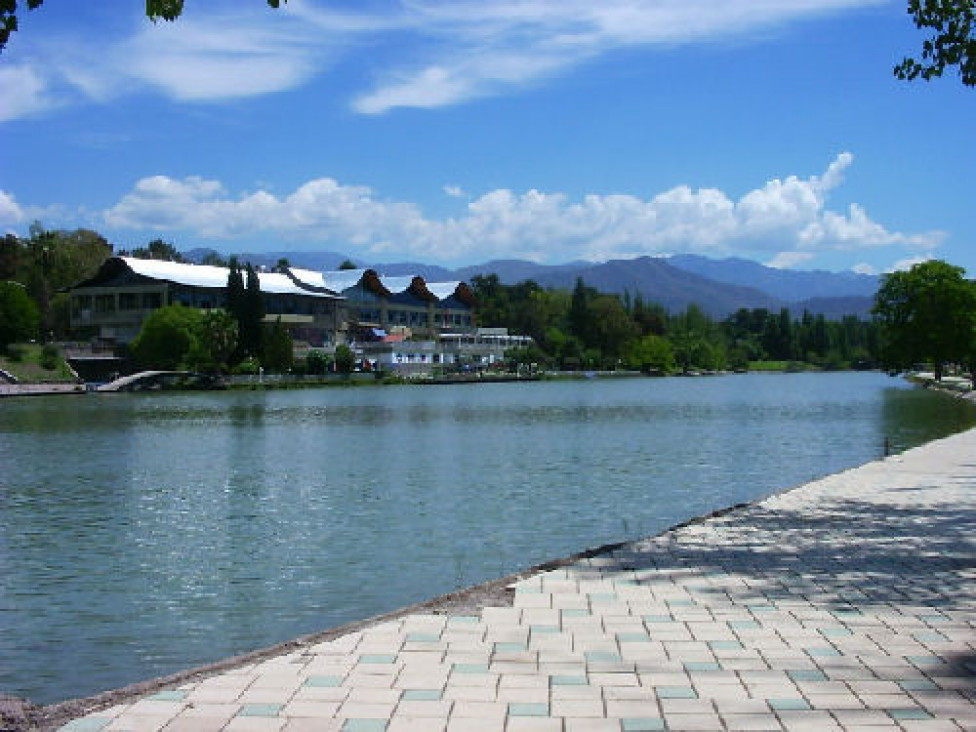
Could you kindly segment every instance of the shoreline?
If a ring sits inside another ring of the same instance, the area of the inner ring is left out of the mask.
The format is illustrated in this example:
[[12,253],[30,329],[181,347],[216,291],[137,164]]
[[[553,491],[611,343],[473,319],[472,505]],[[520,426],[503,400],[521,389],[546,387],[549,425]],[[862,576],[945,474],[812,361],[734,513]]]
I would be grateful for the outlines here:
[[[671,541],[684,530],[721,519],[731,519],[759,508],[761,504],[807,490],[817,490],[824,484],[843,479],[850,474],[882,468],[888,463],[900,463],[905,456],[931,450],[941,443],[969,433],[976,434],[976,427],[952,436],[932,441],[893,456],[876,460],[810,481],[775,491],[754,501],[739,503],[688,519],[648,537],[603,545],[526,568],[505,576],[385,613],[302,636],[251,652],[82,698],[66,700],[45,706],[26,706],[21,709],[24,725],[8,727],[13,730],[50,730],[58,728],[71,720],[132,702],[146,695],[294,653],[387,623],[421,613],[447,617],[479,613],[487,608],[511,608],[516,597],[516,585],[549,572],[591,560],[604,561],[616,553],[627,554],[640,545],[667,539]],[[0,715],[5,709],[0,695]],[[7,726],[0,724],[0,729],[7,730]]]

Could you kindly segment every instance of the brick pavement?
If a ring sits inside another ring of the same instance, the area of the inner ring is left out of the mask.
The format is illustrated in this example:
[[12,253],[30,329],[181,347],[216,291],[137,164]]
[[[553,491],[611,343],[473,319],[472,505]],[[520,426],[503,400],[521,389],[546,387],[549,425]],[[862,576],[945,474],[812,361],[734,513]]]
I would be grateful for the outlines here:
[[976,730],[976,551],[976,429],[888,459],[829,477],[747,507],[521,580],[515,587],[513,607],[485,607],[477,616],[410,615],[77,718],[60,728],[70,732],[336,731],[361,732],[635,732],[643,730],[933,730]]

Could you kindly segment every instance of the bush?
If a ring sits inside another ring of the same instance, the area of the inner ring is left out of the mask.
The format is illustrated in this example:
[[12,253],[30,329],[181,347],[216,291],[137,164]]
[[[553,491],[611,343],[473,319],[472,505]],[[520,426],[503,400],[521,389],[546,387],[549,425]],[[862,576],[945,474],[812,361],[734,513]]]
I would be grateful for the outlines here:
[[45,369],[51,371],[55,370],[58,366],[60,361],[60,353],[57,347],[52,344],[45,344],[41,350],[40,364]]
[[309,352],[306,358],[306,373],[313,375],[323,375],[327,373],[330,363],[328,356],[323,352],[314,350]]

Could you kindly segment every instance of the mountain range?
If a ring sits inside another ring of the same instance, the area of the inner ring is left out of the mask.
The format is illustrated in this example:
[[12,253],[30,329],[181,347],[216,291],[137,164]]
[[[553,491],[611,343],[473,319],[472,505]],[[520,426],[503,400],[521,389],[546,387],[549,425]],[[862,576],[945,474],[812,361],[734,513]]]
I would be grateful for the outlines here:
[[[874,294],[879,286],[879,277],[848,272],[804,271],[778,269],[740,258],[715,259],[694,255],[676,255],[667,258],[647,257],[598,263],[580,261],[556,265],[544,265],[522,260],[496,260],[452,270],[444,267],[413,262],[367,265],[388,276],[419,275],[429,282],[469,280],[475,276],[495,274],[504,285],[532,280],[544,287],[572,289],[578,278],[601,292],[640,294],[647,302],[657,302],[673,313],[695,304],[713,317],[722,318],[741,308],[777,311],[786,306],[797,316],[805,310],[834,320],[849,314],[868,318]],[[325,251],[315,252],[282,251],[257,254],[243,254],[238,257],[257,266],[272,266],[286,258],[292,266],[323,271],[334,270],[349,257],[339,253]],[[202,260],[212,250],[196,249],[183,255],[192,262]]]

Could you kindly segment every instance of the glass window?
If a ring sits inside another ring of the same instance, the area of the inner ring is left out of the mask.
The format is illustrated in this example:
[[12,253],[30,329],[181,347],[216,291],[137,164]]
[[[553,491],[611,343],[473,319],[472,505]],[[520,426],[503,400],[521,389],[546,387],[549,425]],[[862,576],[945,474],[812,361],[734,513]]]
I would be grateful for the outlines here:
[[98,313],[104,313],[115,312],[115,296],[112,294],[101,294],[95,296],[95,311]]

